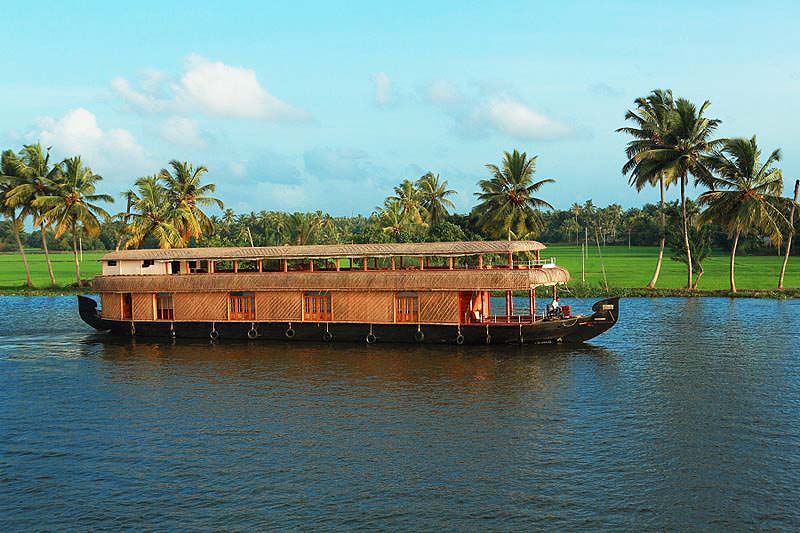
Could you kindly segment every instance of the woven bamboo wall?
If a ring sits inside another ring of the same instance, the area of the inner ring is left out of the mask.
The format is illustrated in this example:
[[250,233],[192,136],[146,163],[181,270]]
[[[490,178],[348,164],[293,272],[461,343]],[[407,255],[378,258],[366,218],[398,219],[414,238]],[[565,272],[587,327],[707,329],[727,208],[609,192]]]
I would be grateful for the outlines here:
[[420,311],[420,322],[425,323],[458,323],[459,319],[459,307],[458,292],[418,292]]
[[121,295],[116,293],[105,293],[101,295],[101,310],[103,318],[114,319],[121,319]]
[[258,320],[273,320],[300,321],[302,317],[302,292],[260,292],[256,293],[256,316]]
[[173,296],[173,303],[175,320],[218,321],[222,321],[227,320],[228,314],[228,293],[175,293]]
[[362,322],[385,323],[393,321],[394,292],[334,292],[332,296],[333,320],[339,322]]
[[154,316],[154,299],[152,294],[132,294],[132,306],[133,318],[136,320],[153,320]]

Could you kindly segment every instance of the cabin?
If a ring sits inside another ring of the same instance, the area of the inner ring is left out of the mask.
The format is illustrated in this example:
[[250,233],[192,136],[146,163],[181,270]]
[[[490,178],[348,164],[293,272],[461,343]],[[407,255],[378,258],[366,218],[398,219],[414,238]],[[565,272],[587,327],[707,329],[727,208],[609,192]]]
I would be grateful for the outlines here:
[[[541,258],[545,245],[535,241],[479,241],[471,242],[319,245],[287,246],[127,250],[110,252],[102,257],[102,274],[92,281],[102,301],[102,319],[137,322],[253,322],[395,324],[530,324],[543,318],[542,309],[536,306],[536,287],[555,287],[570,280],[568,271],[556,265],[555,258]],[[528,305],[514,309],[513,292],[528,294]],[[491,294],[499,292],[505,295],[504,306],[492,306]]]

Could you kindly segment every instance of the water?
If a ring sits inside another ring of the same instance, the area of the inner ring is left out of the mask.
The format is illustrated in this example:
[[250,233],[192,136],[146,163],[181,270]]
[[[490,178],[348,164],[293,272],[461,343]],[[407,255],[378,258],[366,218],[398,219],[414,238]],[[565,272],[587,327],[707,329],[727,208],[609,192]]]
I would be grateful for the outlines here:
[[158,344],[111,339],[90,332],[77,318],[74,298],[0,298],[0,468],[0,530],[132,528],[165,529],[339,528],[430,529],[797,529],[800,525],[800,301],[702,299],[624,299],[622,322],[590,346],[442,348],[276,344]]

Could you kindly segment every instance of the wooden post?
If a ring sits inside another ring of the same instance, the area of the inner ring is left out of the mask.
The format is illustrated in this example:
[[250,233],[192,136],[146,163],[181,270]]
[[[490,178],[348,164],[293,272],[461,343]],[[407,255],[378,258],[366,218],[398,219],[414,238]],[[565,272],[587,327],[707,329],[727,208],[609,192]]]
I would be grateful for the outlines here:
[[336,272],[340,271],[340,258],[336,258],[335,261]]
[[513,269],[513,252],[508,252],[508,267],[509,269]]
[[530,311],[531,317],[531,322],[534,322],[536,311],[536,304],[535,297],[536,299],[535,292],[535,288],[531,288],[533,289],[530,289],[529,300]]
[[513,294],[511,290],[506,290],[506,311],[507,321],[510,322],[510,318],[513,313]]
[[419,258],[419,262],[420,270],[424,270],[424,259],[421,255]]
[[395,258],[393,255],[391,258],[391,270],[393,271],[396,269]]
[[483,269],[483,255],[479,255],[478,258],[478,269]]
[[258,259],[257,262],[258,271],[259,273],[263,272],[263,261],[262,259]]
[[449,257],[449,270],[453,270],[454,268],[454,261],[453,257]]
[[553,299],[555,299],[557,295],[556,284],[555,285],[554,283],[552,292],[553,294]]
[[363,271],[367,271],[368,268],[367,259],[366,257],[363,257]]
[[214,273],[215,271],[215,261],[213,260],[209,260],[208,263],[208,267],[209,273]]
[[537,261],[540,261],[540,251],[538,250],[535,251],[535,256]]
[[309,259],[309,266],[310,272],[313,272],[314,270],[314,263],[313,259]]
[[233,262],[233,271],[234,273],[238,273],[238,262],[239,261],[235,260]]
[[285,257],[283,260],[283,272],[288,272],[288,261]]

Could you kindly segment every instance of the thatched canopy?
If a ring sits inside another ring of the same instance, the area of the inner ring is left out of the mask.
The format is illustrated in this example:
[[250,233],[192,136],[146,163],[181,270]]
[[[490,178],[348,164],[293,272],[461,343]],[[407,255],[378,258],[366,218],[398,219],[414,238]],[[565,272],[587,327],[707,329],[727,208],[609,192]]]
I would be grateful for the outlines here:
[[202,248],[146,249],[114,251],[104,255],[101,260],[153,260],[168,261],[172,260],[297,259],[364,257],[434,256],[443,257],[453,257],[489,254],[502,254],[543,250],[547,247],[538,241],[478,241],[414,243],[360,244],[250,247]]
[[262,291],[308,290],[333,291],[433,291],[478,290],[527,290],[537,286],[564,283],[570,280],[569,272],[559,267],[530,269],[447,270],[322,272],[227,273],[175,276],[167,275],[103,276],[93,279],[93,289],[99,292],[119,292],[146,293],[162,291],[175,292]]

